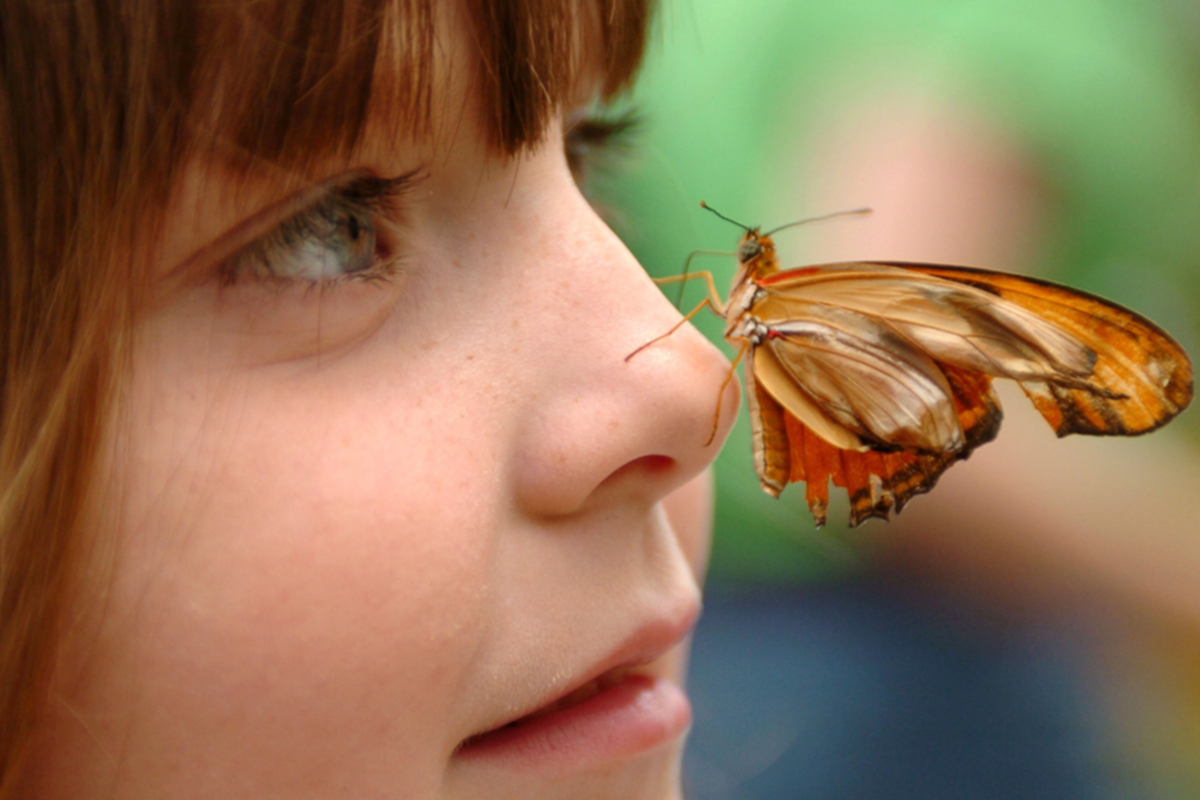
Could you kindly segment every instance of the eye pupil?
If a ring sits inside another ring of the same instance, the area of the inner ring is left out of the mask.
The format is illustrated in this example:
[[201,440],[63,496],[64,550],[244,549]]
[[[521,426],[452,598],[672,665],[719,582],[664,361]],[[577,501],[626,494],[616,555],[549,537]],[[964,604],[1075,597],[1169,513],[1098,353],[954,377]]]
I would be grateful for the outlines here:
[[361,231],[360,223],[356,215],[350,214],[347,220],[348,233],[351,240],[357,241],[360,237]]

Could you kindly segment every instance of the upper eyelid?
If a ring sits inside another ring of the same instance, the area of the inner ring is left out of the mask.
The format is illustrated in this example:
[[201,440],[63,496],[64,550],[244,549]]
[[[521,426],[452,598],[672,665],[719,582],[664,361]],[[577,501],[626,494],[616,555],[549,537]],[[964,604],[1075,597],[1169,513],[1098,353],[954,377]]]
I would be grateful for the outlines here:
[[644,117],[640,108],[635,105],[614,112],[613,109],[588,107],[575,111],[564,118],[563,127],[564,139],[590,130],[597,131],[604,137],[616,138],[633,133],[639,133],[644,125]]
[[230,228],[175,267],[167,277],[166,284],[186,283],[190,276],[200,273],[227,261],[289,220],[316,208],[340,192],[350,191],[350,200],[356,200],[355,194],[361,195],[362,205],[370,205],[374,202],[386,202],[413,185],[424,174],[421,167],[392,178],[381,178],[365,170],[350,171],[310,186],[254,214]]

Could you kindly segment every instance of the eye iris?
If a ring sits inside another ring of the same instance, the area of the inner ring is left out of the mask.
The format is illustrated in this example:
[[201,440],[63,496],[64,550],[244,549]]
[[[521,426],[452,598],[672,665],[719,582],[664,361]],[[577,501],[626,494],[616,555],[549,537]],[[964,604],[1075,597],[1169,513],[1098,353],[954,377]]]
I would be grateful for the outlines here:
[[335,237],[339,240],[337,248],[340,252],[340,267],[343,275],[366,271],[372,266],[375,248],[375,231],[370,222],[363,220],[356,212],[347,211],[339,221],[340,236]]
[[265,265],[270,274],[318,282],[371,271],[375,261],[376,231],[368,215],[357,209],[335,208],[324,211],[312,221],[305,223],[307,227],[288,248],[290,252],[276,263]]

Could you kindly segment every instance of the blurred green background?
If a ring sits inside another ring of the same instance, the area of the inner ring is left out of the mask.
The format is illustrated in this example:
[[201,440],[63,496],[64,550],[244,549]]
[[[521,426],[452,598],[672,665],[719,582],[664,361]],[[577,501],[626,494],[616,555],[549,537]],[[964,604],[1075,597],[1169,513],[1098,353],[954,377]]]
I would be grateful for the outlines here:
[[[778,226],[794,219],[867,205],[874,215],[795,229],[777,237],[784,268],[842,258],[884,258],[954,262],[1040,275],[1123,302],[1159,323],[1194,354],[1200,340],[1200,5],[1192,0],[667,0],[642,78],[630,101],[642,119],[636,147],[623,169],[596,190],[616,230],[653,276],[678,275],[689,251],[735,249],[740,231],[697,208],[700,199],[748,225]],[[1105,784],[1078,796],[1200,797],[1200,500],[1197,412],[1189,411],[1165,431],[1140,441],[1058,442],[1024,411],[1020,393],[1003,395],[1009,418],[997,442],[951,470],[933,495],[916,499],[898,522],[845,529],[845,504],[831,506],[829,528],[814,530],[799,485],[774,501],[761,492],[752,465],[745,412],[717,462],[716,530],[710,578],[719,598],[757,586],[814,597],[814,587],[930,586],[948,602],[983,609],[1004,629],[1043,631],[1076,619],[1086,633],[1071,656],[1099,687],[1079,704],[1101,706],[1104,736],[1119,742],[1093,769],[1143,777]],[[733,274],[734,258],[703,257],[692,268],[711,269],[722,292]],[[695,324],[719,341],[722,321],[703,313]],[[685,311],[704,296],[697,282],[683,303]],[[857,796],[800,791],[795,796]],[[931,628],[949,623],[933,612]]]
[[[1047,220],[1030,263],[979,264],[990,268],[1032,272],[1121,301],[1152,318],[1194,352],[1200,295],[1200,55],[1195,48],[1198,5],[1100,0],[1010,0],[1002,3],[959,0],[848,0],[837,2],[683,0],[663,5],[658,37],[632,102],[643,116],[636,160],[609,189],[618,231],[653,276],[679,274],[686,254],[695,249],[733,250],[740,232],[697,208],[702,199],[745,224],[771,226],[833,210],[808,192],[816,166],[803,157],[848,105],[886,100],[889,92],[932,94],[938,103],[962,109],[1017,142],[1039,173]],[[808,579],[855,567],[860,538],[836,527],[815,536],[797,489],[778,502],[765,502],[751,468],[745,417],[719,459],[718,533],[711,574],[718,581]],[[806,264],[805,243],[812,230],[800,228],[779,241],[785,266]],[[733,272],[733,259],[701,258],[696,267],[713,270],[723,292]],[[720,340],[721,321],[705,313],[695,323],[714,340]],[[858,196],[847,207],[874,205],[877,216],[892,212],[872,196]],[[688,296],[688,307],[702,297],[697,285]],[[889,253],[861,252],[858,257],[889,257]]]

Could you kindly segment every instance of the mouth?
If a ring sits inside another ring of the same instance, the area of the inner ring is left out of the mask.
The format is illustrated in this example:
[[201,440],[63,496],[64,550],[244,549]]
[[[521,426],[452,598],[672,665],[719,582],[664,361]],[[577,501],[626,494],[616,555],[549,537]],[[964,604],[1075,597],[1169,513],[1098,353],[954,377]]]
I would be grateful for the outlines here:
[[682,641],[696,619],[694,613],[666,628],[659,627],[648,635],[644,629],[608,661],[611,665],[555,698],[515,718],[471,736],[459,744],[454,756],[462,763],[488,763],[509,769],[557,772],[604,766],[644,753],[678,739],[691,726],[691,705],[683,689],[671,680],[654,674],[650,665]]
[[670,680],[638,672],[631,668],[620,668],[604,674],[556,700],[504,725],[471,737],[461,744],[455,756],[463,762],[487,762],[517,771],[561,772],[608,765],[648,751],[679,737],[691,724],[691,706],[684,691]]
[[621,684],[634,673],[634,667],[619,667],[609,671],[577,688],[566,695],[503,727],[509,727],[533,721],[580,704]]

